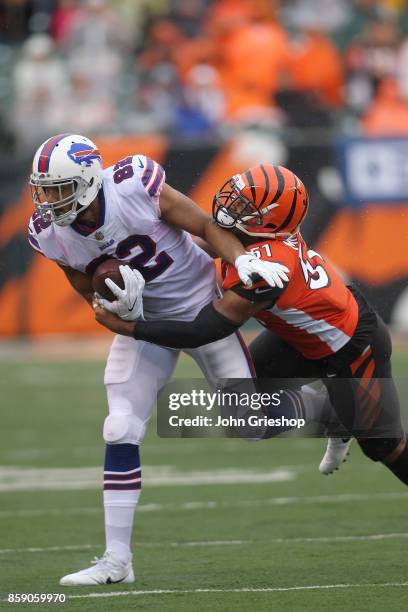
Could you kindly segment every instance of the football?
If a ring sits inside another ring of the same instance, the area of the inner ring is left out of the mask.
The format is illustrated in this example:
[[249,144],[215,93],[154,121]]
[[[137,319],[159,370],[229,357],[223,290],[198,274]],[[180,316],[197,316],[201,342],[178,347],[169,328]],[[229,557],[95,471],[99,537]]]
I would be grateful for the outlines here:
[[110,278],[117,285],[124,290],[124,282],[118,267],[124,263],[119,260],[114,258],[110,258],[102,262],[96,269],[92,277],[92,286],[94,291],[109,301],[113,301],[116,299],[114,295],[105,283],[105,279]]

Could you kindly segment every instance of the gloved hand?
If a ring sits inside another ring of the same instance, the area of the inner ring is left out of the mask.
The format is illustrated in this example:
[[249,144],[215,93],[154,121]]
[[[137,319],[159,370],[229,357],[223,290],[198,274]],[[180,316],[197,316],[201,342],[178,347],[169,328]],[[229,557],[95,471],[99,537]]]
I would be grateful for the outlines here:
[[124,282],[124,289],[122,289],[110,279],[105,279],[106,286],[110,289],[117,299],[112,302],[102,298],[98,297],[99,304],[109,311],[117,315],[122,319],[126,321],[133,321],[143,317],[143,291],[145,284],[145,280],[138,270],[132,269],[127,265],[121,265],[119,269]]
[[272,287],[276,287],[283,288],[283,282],[288,282],[289,278],[287,274],[290,270],[285,266],[275,262],[264,261],[249,253],[245,253],[237,257],[235,264],[239,277],[244,284],[251,287],[253,283],[251,276],[256,275],[260,276]]

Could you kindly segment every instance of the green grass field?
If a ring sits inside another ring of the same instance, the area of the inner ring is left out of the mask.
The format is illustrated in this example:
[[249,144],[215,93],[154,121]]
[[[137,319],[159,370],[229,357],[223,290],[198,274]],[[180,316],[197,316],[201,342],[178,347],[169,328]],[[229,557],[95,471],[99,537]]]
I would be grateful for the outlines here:
[[[384,468],[367,460],[355,444],[349,460],[335,476],[323,477],[316,470],[325,446],[323,439],[280,439],[257,443],[228,439],[158,439],[153,420],[142,450],[145,485],[135,522],[134,561],[137,578],[135,585],[72,589],[58,586],[61,575],[88,566],[92,556],[103,554],[103,517],[98,479],[103,458],[101,428],[106,409],[102,380],[103,363],[39,362],[27,363],[0,363],[1,426],[0,436],[0,607],[13,608],[4,601],[10,593],[66,593],[66,604],[13,604],[15,609],[110,610],[223,611],[274,610],[279,611],[400,611],[408,608],[407,542],[408,538],[408,490]],[[394,359],[394,372],[401,377],[407,374],[408,355],[399,352]],[[196,375],[195,365],[183,357],[176,375],[186,377]]]

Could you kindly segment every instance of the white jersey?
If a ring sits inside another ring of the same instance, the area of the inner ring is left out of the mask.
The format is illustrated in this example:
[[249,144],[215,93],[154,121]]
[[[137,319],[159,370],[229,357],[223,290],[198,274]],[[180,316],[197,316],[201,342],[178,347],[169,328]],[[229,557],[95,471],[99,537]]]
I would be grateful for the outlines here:
[[196,245],[188,233],[169,225],[160,218],[159,196],[165,180],[165,173],[161,166],[144,155],[135,155],[126,158],[104,170],[102,188],[99,193],[100,215],[97,226],[91,229],[76,222],[70,226],[62,227],[52,223],[46,223],[36,211],[29,222],[29,241],[32,247],[50,259],[62,265],[92,275],[99,263],[111,257],[125,261],[142,273],[146,281],[144,293],[144,311],[146,319],[164,318],[186,320],[192,320],[203,306],[214,299],[216,286],[214,264],[211,258]]

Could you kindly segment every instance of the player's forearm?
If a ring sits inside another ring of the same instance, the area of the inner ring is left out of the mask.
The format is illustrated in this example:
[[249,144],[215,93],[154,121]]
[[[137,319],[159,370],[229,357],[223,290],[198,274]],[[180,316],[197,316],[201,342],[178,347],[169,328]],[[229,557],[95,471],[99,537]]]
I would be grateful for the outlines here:
[[75,287],[71,282],[71,284],[77,293],[92,307],[93,297],[93,291],[84,290],[81,288]]
[[139,321],[134,325],[133,334],[133,338],[173,348],[195,348],[224,338],[232,334],[238,329],[239,325],[219,313],[214,307],[212,303],[205,306],[198,314],[194,320],[189,322],[179,321]]
[[232,232],[220,228],[213,220],[209,219],[205,226],[205,233],[204,238],[215,253],[224,260],[234,265],[237,258],[238,257],[246,252],[242,244],[236,236]]
[[88,292],[84,293],[80,291],[77,291],[86,302],[92,307],[93,295],[93,293],[92,292]]
[[76,283],[70,281],[71,285],[80,296],[92,307],[94,292],[92,288],[92,286],[86,286],[79,284],[74,284]]
[[195,237],[194,241],[199,248],[205,252],[211,257],[214,259],[218,258],[218,255],[214,250],[206,241],[201,238]]
[[189,322],[168,320],[156,321],[141,321],[133,322],[125,321],[102,308],[95,302],[94,308],[97,321],[112,331],[119,334],[129,336],[155,344],[173,348],[193,348],[219,340],[228,336],[236,331],[239,325],[215,310],[213,303],[208,304],[200,311],[195,319]]
[[93,296],[94,292],[92,286],[90,278],[86,275],[78,271],[68,267],[60,266],[63,271],[69,282],[76,292],[80,294],[90,306],[92,306]]
[[206,241],[217,255],[223,259],[234,265],[238,256],[245,253],[245,249],[239,240],[230,232],[219,227],[212,218],[208,215],[188,197],[180,192],[165,184],[160,195],[160,206],[162,219],[170,224],[182,229]]

